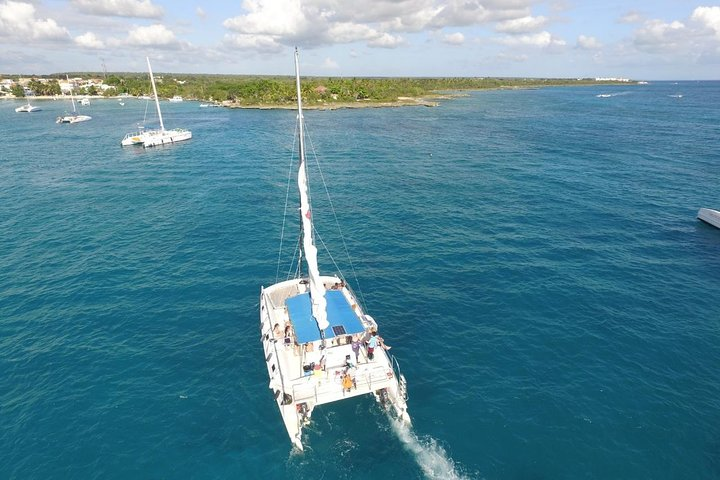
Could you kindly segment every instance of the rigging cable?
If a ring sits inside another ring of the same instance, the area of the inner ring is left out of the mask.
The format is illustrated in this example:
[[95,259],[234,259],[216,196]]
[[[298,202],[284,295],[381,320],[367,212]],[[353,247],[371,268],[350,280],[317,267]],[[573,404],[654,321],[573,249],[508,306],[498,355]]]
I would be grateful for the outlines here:
[[[290,187],[292,179],[292,175],[294,160],[294,155],[297,137],[298,125],[296,121],[295,129],[295,133],[293,136],[293,144],[290,157],[290,165],[288,169],[288,177],[287,182],[285,203],[283,215],[283,221],[281,231],[280,246],[278,254],[278,258],[275,284],[279,281],[280,268],[283,245],[285,228],[288,208]],[[293,255],[293,259],[290,265],[291,270],[295,260],[295,252]],[[290,277],[290,269],[287,276]]]
[[[362,306],[366,307],[364,296],[351,258],[349,252],[342,230],[340,226],[336,212],[326,183],[320,165],[311,136],[307,135],[310,145],[310,149],[316,165],[325,190],[336,225],[340,234],[340,238],[344,248],[358,292]],[[323,246],[332,260],[332,256],[323,241]],[[335,263],[335,265],[339,272],[339,267]],[[307,123],[306,125],[306,132],[307,130]]]

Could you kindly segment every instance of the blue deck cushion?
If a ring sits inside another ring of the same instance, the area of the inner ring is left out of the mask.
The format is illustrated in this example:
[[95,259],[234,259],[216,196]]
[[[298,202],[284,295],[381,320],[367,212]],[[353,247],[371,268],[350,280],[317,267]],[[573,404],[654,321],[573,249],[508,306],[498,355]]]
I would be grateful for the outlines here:
[[[364,331],[363,325],[340,290],[327,290],[326,294],[327,308],[327,316],[330,327],[325,331],[325,338],[330,339],[336,336],[335,331],[341,332],[343,330],[334,327],[342,327],[345,333],[342,335],[350,335]],[[320,335],[316,320],[312,317],[310,299],[308,292],[287,299],[286,303],[290,319],[295,331],[298,343],[301,344],[320,340]]]

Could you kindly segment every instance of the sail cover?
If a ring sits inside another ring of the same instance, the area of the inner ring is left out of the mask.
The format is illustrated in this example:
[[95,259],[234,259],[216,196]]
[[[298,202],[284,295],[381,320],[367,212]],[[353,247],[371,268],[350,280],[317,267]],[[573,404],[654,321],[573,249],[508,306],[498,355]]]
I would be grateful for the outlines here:
[[320,330],[324,331],[329,325],[327,318],[325,292],[325,288],[320,276],[317,259],[317,249],[313,242],[312,229],[312,217],[308,192],[308,182],[305,156],[303,118],[299,71],[298,53],[296,48],[295,56],[296,80],[298,103],[298,115],[300,143],[300,156],[298,176],[298,184],[300,196],[301,216],[303,227],[303,248],[308,270],[312,313]]

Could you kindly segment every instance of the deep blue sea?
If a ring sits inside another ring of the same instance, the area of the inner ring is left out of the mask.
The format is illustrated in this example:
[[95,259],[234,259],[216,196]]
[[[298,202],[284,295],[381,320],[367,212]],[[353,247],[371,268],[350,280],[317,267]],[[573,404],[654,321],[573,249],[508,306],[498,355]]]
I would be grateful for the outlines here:
[[[719,479],[720,468],[720,231],[695,219],[699,207],[720,208],[720,82],[657,82],[639,86],[601,86],[477,92],[441,102],[441,106],[305,112],[307,123],[352,261],[342,264],[343,242],[331,232],[322,237],[380,327],[408,382],[412,429],[395,426],[369,397],[316,408],[303,453],[293,452],[269,388],[260,340],[258,306],[260,288],[275,281],[295,121],[294,111],[205,109],[193,102],[162,104],[166,126],[191,128],[193,140],[157,149],[120,148],[120,139],[144,117],[145,101],[96,100],[81,110],[94,118],[85,124],[57,125],[53,120],[69,106],[63,101],[37,101],[43,112],[15,114],[19,101],[0,101],[0,479],[216,479],[220,478],[305,479]],[[335,266],[325,256],[320,271],[335,274]],[[297,228],[285,226],[291,245]],[[318,229],[326,226],[316,206]]]

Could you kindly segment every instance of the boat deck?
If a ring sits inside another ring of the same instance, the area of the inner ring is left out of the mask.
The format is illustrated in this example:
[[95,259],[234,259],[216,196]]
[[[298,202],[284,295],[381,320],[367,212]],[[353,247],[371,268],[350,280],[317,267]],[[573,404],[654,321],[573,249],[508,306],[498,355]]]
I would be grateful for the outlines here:
[[[376,394],[385,388],[404,415],[404,400],[398,400],[402,395],[391,358],[382,347],[376,348],[374,358],[369,359],[365,343],[370,331],[378,329],[375,321],[363,313],[350,289],[339,285],[339,278],[324,277],[328,302],[328,321],[331,326],[326,330],[326,339],[321,339],[315,321],[309,313],[310,306],[305,284],[299,280],[286,281],[264,289],[261,298],[261,325],[266,363],[270,379],[270,387],[274,394],[288,432],[295,445],[302,449],[300,438],[302,428],[315,406],[370,393]],[[352,388],[343,388],[343,379],[347,373],[353,381]],[[353,340],[360,343],[357,360],[352,348]],[[331,327],[343,327],[335,330]]]

